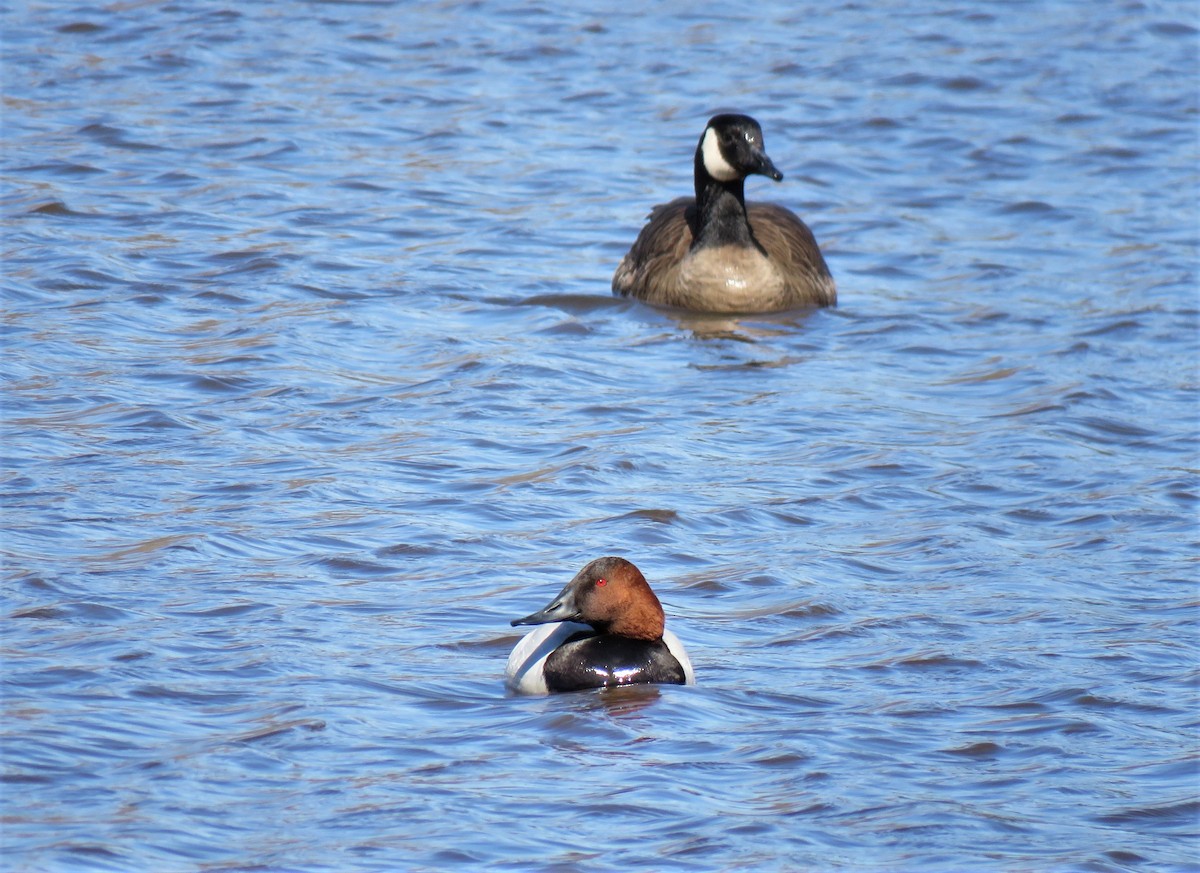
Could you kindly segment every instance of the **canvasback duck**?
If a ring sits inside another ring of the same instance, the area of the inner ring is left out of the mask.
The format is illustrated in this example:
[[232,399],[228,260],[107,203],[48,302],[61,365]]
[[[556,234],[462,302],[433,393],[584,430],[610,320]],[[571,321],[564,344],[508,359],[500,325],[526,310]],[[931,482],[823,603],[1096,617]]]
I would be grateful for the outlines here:
[[529,695],[636,684],[696,684],[691,661],[677,637],[665,627],[665,615],[658,599],[635,564],[619,557],[604,557],[589,562],[544,609],[511,622],[512,626],[543,625],[522,638],[508,658],[505,681],[511,689]]
[[817,243],[808,226],[789,210],[779,205],[744,202],[745,177],[758,173],[779,182],[784,177],[765,152],[761,127],[752,117],[738,114],[720,114],[709,119],[694,155],[694,197],[681,197],[654,208],[632,247],[617,268],[612,281],[613,293],[654,304],[707,312],[730,313],[770,312],[806,306],[836,306],[836,286]]

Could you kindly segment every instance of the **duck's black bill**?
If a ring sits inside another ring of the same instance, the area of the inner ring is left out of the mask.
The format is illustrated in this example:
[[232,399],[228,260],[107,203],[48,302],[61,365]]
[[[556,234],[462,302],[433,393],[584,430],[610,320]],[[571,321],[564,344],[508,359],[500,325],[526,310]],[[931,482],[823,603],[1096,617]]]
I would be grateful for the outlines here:
[[510,626],[533,625],[563,621],[580,621],[579,611],[569,585],[562,593],[545,608],[526,617],[512,620]]

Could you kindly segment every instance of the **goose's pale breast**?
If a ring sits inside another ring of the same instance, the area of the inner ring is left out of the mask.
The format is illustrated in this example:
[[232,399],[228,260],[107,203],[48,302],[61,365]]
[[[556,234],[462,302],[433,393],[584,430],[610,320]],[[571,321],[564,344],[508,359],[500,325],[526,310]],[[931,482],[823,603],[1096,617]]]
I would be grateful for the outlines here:
[[735,246],[713,246],[689,251],[680,264],[678,282],[679,306],[713,312],[765,311],[786,306],[785,282],[775,264],[755,248]]

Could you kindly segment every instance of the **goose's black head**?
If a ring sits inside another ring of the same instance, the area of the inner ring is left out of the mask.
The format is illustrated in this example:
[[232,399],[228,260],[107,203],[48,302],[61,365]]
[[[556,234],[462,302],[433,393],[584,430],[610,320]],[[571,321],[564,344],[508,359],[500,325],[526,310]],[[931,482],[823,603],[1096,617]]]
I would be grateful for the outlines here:
[[737,184],[740,191],[740,184],[748,175],[757,174],[766,176],[776,181],[782,180],[783,176],[765,152],[761,127],[752,117],[739,114],[718,114],[709,120],[699,142],[695,158],[696,182],[698,191],[710,179],[724,185]]

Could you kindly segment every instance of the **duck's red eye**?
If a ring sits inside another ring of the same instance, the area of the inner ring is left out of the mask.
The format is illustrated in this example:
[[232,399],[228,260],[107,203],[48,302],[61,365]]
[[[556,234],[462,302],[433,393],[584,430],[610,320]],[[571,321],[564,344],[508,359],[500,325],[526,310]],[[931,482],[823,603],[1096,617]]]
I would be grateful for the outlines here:
[[608,581],[604,578],[599,578],[596,582],[596,587],[602,587],[606,585]]

